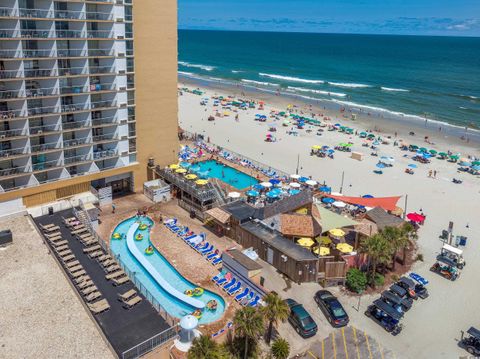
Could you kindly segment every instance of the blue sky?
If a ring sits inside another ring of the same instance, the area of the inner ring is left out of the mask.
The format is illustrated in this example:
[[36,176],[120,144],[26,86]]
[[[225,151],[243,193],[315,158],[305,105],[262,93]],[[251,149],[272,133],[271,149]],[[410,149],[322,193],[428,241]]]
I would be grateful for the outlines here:
[[179,10],[179,29],[235,30],[252,31],[326,32],[331,33],[399,34],[424,35],[480,36],[480,0],[178,0]]

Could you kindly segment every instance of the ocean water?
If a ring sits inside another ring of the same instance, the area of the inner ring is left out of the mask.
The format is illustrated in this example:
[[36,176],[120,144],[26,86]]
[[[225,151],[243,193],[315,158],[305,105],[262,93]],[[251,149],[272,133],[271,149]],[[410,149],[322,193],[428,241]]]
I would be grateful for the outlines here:
[[480,129],[480,38],[369,35],[210,31],[179,30],[179,75],[225,82],[272,92],[280,92],[348,107],[363,113],[379,113],[386,116],[406,117],[445,122],[456,126]]

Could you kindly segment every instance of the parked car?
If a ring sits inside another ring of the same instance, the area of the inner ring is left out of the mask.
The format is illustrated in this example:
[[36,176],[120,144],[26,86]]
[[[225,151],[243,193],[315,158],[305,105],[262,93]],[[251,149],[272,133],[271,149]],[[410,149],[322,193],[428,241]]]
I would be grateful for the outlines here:
[[287,299],[286,302],[290,309],[290,313],[288,319],[290,323],[300,336],[304,338],[308,338],[314,336],[317,332],[318,328],[317,325],[313,319],[303,306],[303,305],[297,302],[293,299]]
[[462,330],[462,337],[459,343],[459,346],[466,350],[468,353],[474,356],[480,356],[480,330],[477,329],[473,327],[470,327],[467,332],[468,336],[464,337],[464,334]]
[[314,299],[321,310],[328,320],[332,326],[337,328],[342,327],[347,325],[349,321],[348,315],[341,304],[335,296],[330,292],[326,290],[320,290],[315,294]]
[[389,305],[395,309],[402,317],[404,312],[408,311],[411,308],[407,306],[404,306],[403,299],[398,296],[392,292],[388,291],[385,291],[381,293],[381,300],[382,300]]
[[407,290],[410,296],[411,297],[415,299],[420,298],[425,299],[429,296],[427,288],[423,285],[418,283],[415,283],[412,279],[405,277],[401,277],[397,283],[396,284],[403,288]]
[[402,305],[405,309],[407,311],[410,309],[413,304],[413,299],[411,299],[409,295],[407,290],[400,286],[396,284],[394,284],[390,286],[389,291],[393,293],[402,299]]
[[381,300],[375,300],[372,305],[369,306],[365,312],[365,315],[370,318],[376,322],[381,326],[388,332],[395,336],[399,334],[403,327],[400,323],[401,315],[394,308],[390,306],[386,303]]

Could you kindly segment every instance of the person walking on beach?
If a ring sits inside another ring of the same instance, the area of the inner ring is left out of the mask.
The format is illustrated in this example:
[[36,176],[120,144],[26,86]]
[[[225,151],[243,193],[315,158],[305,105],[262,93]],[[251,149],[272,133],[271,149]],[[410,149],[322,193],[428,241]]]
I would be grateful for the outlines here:
[[436,180],[437,172],[435,169],[433,173],[433,178],[435,178]]
[[112,204],[112,212],[114,215],[116,208],[116,206],[113,202]]
[[432,176],[432,170],[429,170],[428,175],[429,178],[433,177]]

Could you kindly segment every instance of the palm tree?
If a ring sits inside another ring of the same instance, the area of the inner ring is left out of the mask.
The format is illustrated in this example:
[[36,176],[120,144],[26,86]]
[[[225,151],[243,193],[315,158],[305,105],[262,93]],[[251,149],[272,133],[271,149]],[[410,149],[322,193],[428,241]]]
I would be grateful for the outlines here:
[[236,312],[233,320],[236,334],[245,338],[244,357],[246,359],[248,356],[248,344],[249,340],[255,340],[263,332],[264,328],[263,318],[259,312],[255,309],[251,307],[244,307]]
[[188,352],[188,359],[221,359],[222,357],[221,352],[219,346],[216,342],[212,340],[210,336],[201,335],[200,337],[195,338],[189,351]]
[[287,359],[289,355],[290,349],[289,343],[286,340],[282,338],[277,338],[273,343],[271,349],[272,354],[275,359]]
[[402,258],[402,263],[404,263],[405,265],[406,257],[406,250],[408,246],[412,241],[416,241],[418,239],[418,235],[416,230],[414,226],[410,223],[405,223],[400,229],[400,236],[405,237],[404,241],[405,245],[402,247],[403,251]]
[[274,325],[278,325],[278,321],[284,321],[288,318],[289,312],[289,307],[285,302],[278,294],[274,292],[269,292],[263,299],[265,306],[261,307],[260,311],[268,322],[268,328],[266,340],[267,344],[269,344],[271,340]]
[[[376,269],[378,264],[383,264],[387,263],[391,260],[392,250],[392,246],[388,241],[380,232],[374,235],[363,240],[361,244],[361,251],[367,254],[371,261],[372,265],[372,269],[371,278],[375,278]],[[375,286],[374,280],[372,285]]]
[[390,244],[392,248],[392,270],[395,270],[396,256],[397,253],[399,249],[400,249],[407,245],[404,242],[404,237],[402,237],[400,228],[394,227],[385,227],[382,231],[381,229],[381,234]]

